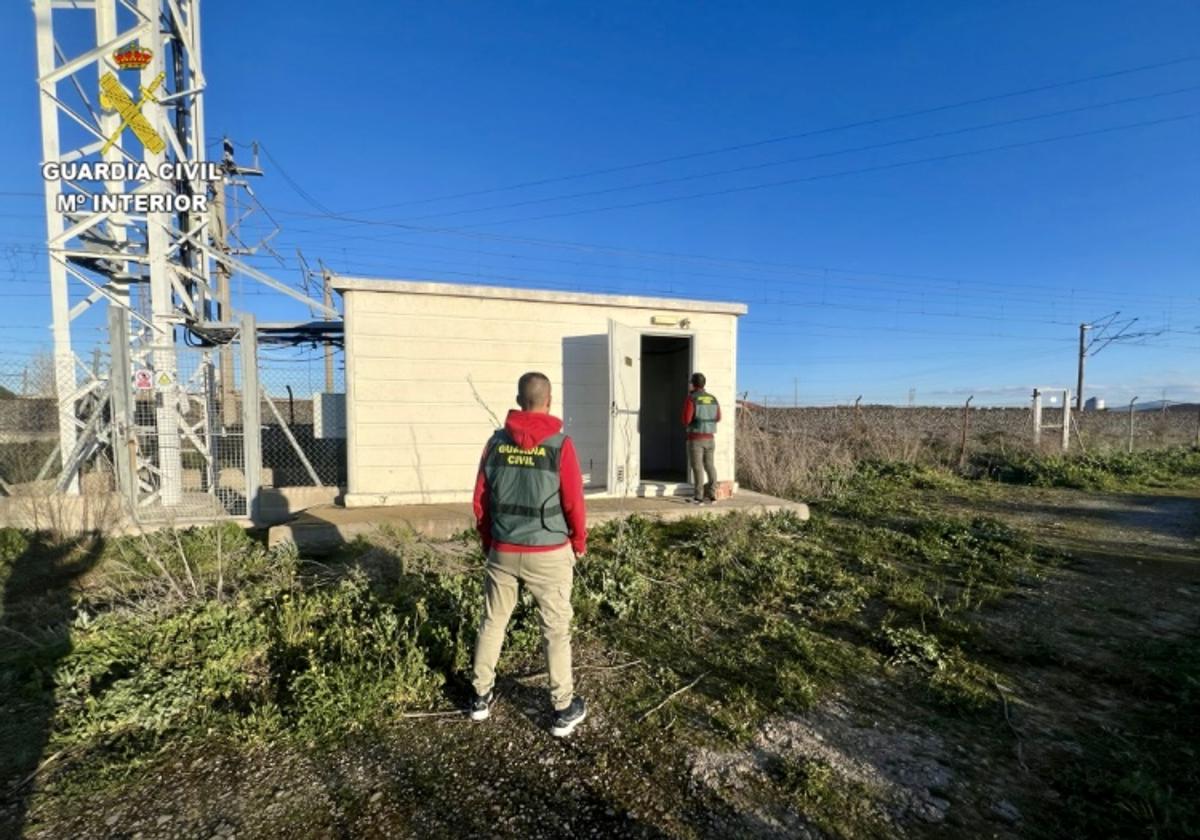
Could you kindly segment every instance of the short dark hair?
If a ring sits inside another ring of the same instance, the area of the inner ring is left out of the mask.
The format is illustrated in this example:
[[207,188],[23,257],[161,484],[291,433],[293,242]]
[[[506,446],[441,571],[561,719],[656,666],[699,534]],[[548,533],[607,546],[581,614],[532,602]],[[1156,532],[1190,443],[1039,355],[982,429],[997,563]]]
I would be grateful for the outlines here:
[[544,406],[549,402],[551,388],[549,379],[543,373],[532,371],[522,375],[518,382],[517,402],[521,409],[527,411]]
[[690,381],[692,385],[698,388],[704,388],[706,384],[706,377],[701,373],[697,372],[692,374]]

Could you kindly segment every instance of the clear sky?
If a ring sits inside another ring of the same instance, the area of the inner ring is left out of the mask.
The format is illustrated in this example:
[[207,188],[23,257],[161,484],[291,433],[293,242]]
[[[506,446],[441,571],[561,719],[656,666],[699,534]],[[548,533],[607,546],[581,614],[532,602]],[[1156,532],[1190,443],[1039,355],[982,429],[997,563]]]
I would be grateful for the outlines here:
[[[256,140],[267,175],[253,186],[283,230],[273,241],[284,262],[256,258],[255,265],[297,284],[296,249],[347,274],[741,300],[751,308],[741,325],[738,390],[766,398],[811,404],[849,401],[943,403],[1009,404],[1025,400],[1032,386],[1074,386],[1077,325],[1119,311],[1152,337],[1109,346],[1089,361],[1089,392],[1110,401],[1200,398],[1200,5],[1190,0],[1030,2],[619,2],[439,3],[204,0],[203,21],[210,155],[227,133],[247,164]],[[0,4],[0,160],[0,281],[7,295],[0,317],[0,368],[11,370],[48,341],[49,304],[40,198],[39,155],[33,18],[27,3]],[[241,282],[243,304],[270,319],[306,317],[306,310]],[[260,213],[246,233],[266,234],[271,222]]]

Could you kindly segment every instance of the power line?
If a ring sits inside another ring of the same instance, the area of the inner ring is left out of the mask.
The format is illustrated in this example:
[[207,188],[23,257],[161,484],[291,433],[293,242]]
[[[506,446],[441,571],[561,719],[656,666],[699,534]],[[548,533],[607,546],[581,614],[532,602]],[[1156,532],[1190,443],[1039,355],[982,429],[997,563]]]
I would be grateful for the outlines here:
[[[575,268],[584,267],[604,269],[601,275],[566,272],[560,269],[520,266],[519,270],[527,274],[546,274],[576,278],[583,282],[612,282],[614,270],[652,274],[666,274],[693,288],[697,283],[696,278],[712,278],[725,286],[730,282],[745,282],[791,289],[802,285],[834,292],[864,288],[851,284],[858,282],[886,286],[869,290],[888,294],[1011,297],[1015,289],[1026,289],[1021,294],[1022,302],[1037,301],[1043,305],[1101,303],[1119,301],[1125,304],[1131,299],[1071,289],[1061,292],[1050,291],[1043,284],[999,283],[982,283],[943,278],[913,276],[926,282],[924,287],[914,287],[909,275],[832,268],[821,271],[786,271],[779,277],[765,277],[746,274],[716,273],[687,269],[684,275],[672,268],[621,265],[507,252],[488,251],[435,244],[385,240],[416,248],[428,248],[478,256],[498,257],[510,261],[529,261],[559,263]],[[340,270],[351,267],[396,269],[398,257],[394,252],[365,252],[356,248],[355,255],[380,256],[382,261],[330,259]],[[494,264],[469,263],[462,258],[444,260],[422,255],[420,261],[474,269],[463,274],[497,270]],[[1200,305],[1186,303],[1173,295],[1161,300],[1161,305],[1183,309]],[[1138,293],[1137,302],[1155,301],[1159,297]],[[900,286],[899,291],[885,287],[889,284]],[[836,278],[830,274],[847,275]]]
[[1028,122],[1090,111],[1126,104],[1188,93],[1200,90],[1200,84],[1167,91],[1118,99],[1105,102],[1052,111],[1021,117],[1001,120],[881,142],[772,161],[688,175],[634,183],[605,188],[480,207],[461,209],[407,218],[401,221],[417,221],[533,205],[601,195],[646,187],[666,185],[742,173],[809,161],[937,139]]
[[[394,221],[357,218],[345,215],[314,214],[280,209],[279,213],[307,218],[343,221],[362,226],[392,228],[418,234],[439,234],[488,241],[504,242],[530,247],[549,248],[586,253],[603,253],[617,256],[741,266],[750,265],[767,271],[813,271],[812,267],[783,263],[694,254],[627,248],[574,241],[527,237],[458,228],[437,228]],[[339,234],[338,240],[395,241],[394,238]],[[889,276],[959,282],[951,278],[935,278],[924,275],[872,273]],[[444,250],[459,250],[445,245],[422,244],[418,247],[429,247]],[[326,233],[318,229],[292,229],[293,233]],[[490,255],[512,257],[516,255],[484,251]],[[843,269],[825,268],[820,271],[844,273]],[[531,255],[523,258],[541,260],[553,259]],[[477,253],[469,249],[460,249],[465,253]],[[912,161],[890,166],[910,165]],[[1187,115],[1178,119],[1190,118],[1195,115]],[[417,247],[415,243],[400,243],[407,244]],[[1109,131],[1120,127],[1100,130]]]
[[316,199],[299,185],[288,173],[286,169],[274,158],[265,144],[260,143],[259,146],[268,159],[284,179],[293,189],[302,198],[314,208],[324,213],[332,214],[333,211]]
[[997,145],[978,149],[857,168],[809,176],[805,176],[663,198],[533,216],[494,221],[465,226],[469,228],[487,225],[501,225],[570,217],[592,213],[631,209],[689,200],[727,195],[867,173],[893,170],[926,163],[939,162],[1016,149],[1139,128],[1156,126],[1193,119],[1200,116],[1200,111],[1153,120],[1141,121],[1043,138]]
[[[637,272],[641,274],[666,274],[692,286],[726,284],[733,281],[775,286],[788,289],[804,286],[837,292],[863,288],[851,284],[859,282],[885,286],[892,284],[902,286],[899,291],[885,288],[865,290],[891,294],[962,296],[978,297],[993,296],[1009,298],[1015,289],[1027,289],[1022,294],[1022,301],[1043,299],[1046,305],[1118,302],[1126,305],[1130,299],[1072,289],[1059,293],[1050,292],[1041,284],[1024,284],[1008,281],[992,284],[948,278],[880,272],[861,272],[830,267],[820,270],[784,268],[788,265],[750,261],[753,270],[780,273],[782,277],[764,277],[747,274],[714,273],[689,269],[685,278],[672,268],[638,266],[633,267],[604,262],[597,263],[566,258],[465,248],[433,243],[396,242],[401,245],[467,254],[476,257],[483,255],[501,258],[507,261],[531,261],[561,264],[577,268],[581,266],[603,269],[604,276],[566,272],[560,269],[520,267],[521,272],[570,277],[583,283],[612,282],[612,270]],[[484,268],[495,277],[496,266],[422,256],[421,261],[464,267],[472,270],[457,272],[463,276],[481,276]],[[397,268],[397,257],[394,253],[367,252],[387,259],[383,264],[361,260],[334,260],[341,271],[346,265],[373,268],[377,265]],[[1183,309],[1197,305],[1184,303],[1170,295],[1161,302],[1172,309]],[[45,247],[33,242],[19,253],[25,255],[46,254]],[[1156,300],[1156,296],[1139,293],[1136,298],[1139,303]],[[926,286],[914,289],[912,279],[920,279]],[[705,283],[694,278],[712,278],[713,283]],[[526,277],[510,277],[515,281],[523,281]],[[375,237],[342,237],[347,238],[365,238],[375,241]],[[720,258],[703,258],[710,262]],[[10,282],[41,282],[15,280]]]
[[[798,286],[822,287],[822,293],[845,294],[857,289],[888,294],[890,300],[902,300],[923,306],[925,297],[955,299],[956,310],[952,313],[919,311],[937,316],[960,317],[972,317],[979,313],[962,310],[961,306],[991,306],[990,302],[982,299],[986,295],[1003,295],[1007,301],[1016,283],[1005,283],[1000,290],[965,288],[959,284],[949,289],[913,289],[910,284],[901,289],[881,289],[857,286],[858,277],[839,278],[827,290],[826,285],[827,277],[761,277],[738,275],[710,274],[706,272],[690,271],[684,277],[672,273],[672,280],[688,283],[692,289],[699,284],[725,287],[731,280],[761,284],[766,295],[768,286],[791,288]],[[441,274],[454,274],[480,281],[495,280],[522,282],[528,277],[497,273],[496,266],[475,264],[466,266],[467,271],[436,269]],[[577,278],[578,284],[613,283],[612,269],[624,269],[622,265],[582,263],[588,265],[596,265],[606,270],[606,276],[577,275],[559,270],[522,268],[523,274],[547,274]],[[1068,298],[1058,298],[1049,294],[1046,304],[1054,308],[1059,299],[1080,305],[1099,298],[1095,295],[1073,295]],[[620,277],[621,284],[635,281],[641,289],[668,294],[677,293],[675,288],[650,288],[649,283],[641,277],[633,278]],[[772,305],[776,299],[742,294],[742,299]],[[557,260],[541,257],[519,257],[514,254],[505,254],[506,257],[521,259],[549,259],[574,265],[579,263],[575,260]],[[1046,294],[1041,289],[1022,295],[1022,303]],[[454,260],[441,260],[424,257],[421,261],[453,265],[464,265]],[[638,274],[661,274],[662,269],[638,269]],[[42,284],[37,281],[10,280],[11,283]],[[396,268],[397,260],[393,257],[388,261],[389,268]],[[339,265],[369,265],[359,260]],[[899,281],[872,281],[868,277],[864,282],[886,283]],[[965,294],[968,299],[960,304],[956,300]],[[836,302],[823,300],[824,304],[836,307]],[[711,277],[713,281],[697,280],[697,277]],[[895,307],[888,307],[888,312],[895,312]],[[552,283],[541,281],[542,287]],[[565,287],[563,283],[556,283],[559,288]],[[1054,319],[1054,324],[1064,324]],[[40,294],[47,295],[48,289]]]
[[1142,72],[1176,66],[1200,60],[1200,56],[1185,56],[1176,59],[1131,67],[1083,77],[1051,83],[872,118],[700,151],[558,176],[537,179],[508,185],[380,205],[346,212],[367,212],[489,194],[632,170],[749,149],[915,117],[929,115],[966,107],[1039,93]]
[[[924,308],[916,309],[899,309],[893,304],[902,300],[910,304],[915,303],[923,307],[925,296],[953,294],[945,292],[930,293],[922,290],[881,290],[868,288],[862,291],[881,292],[889,296],[889,304],[884,308],[848,304],[825,300],[820,302],[812,301],[801,304],[782,302],[774,298],[753,296],[742,294],[738,297],[751,303],[760,303],[770,306],[780,304],[788,306],[802,305],[808,307],[847,308],[859,311],[865,311],[980,320],[996,320],[1007,321],[1012,319],[1004,315],[998,316],[956,309],[952,312],[935,311]],[[507,274],[497,274],[492,267],[474,266],[473,270],[460,272],[444,269],[436,269],[440,274],[454,274],[478,281],[497,280],[512,282],[523,282],[527,277]],[[731,279],[746,280],[765,285],[772,284],[790,287],[806,281],[790,278],[790,283],[778,278],[728,277],[721,275],[703,275],[716,278],[723,286]],[[859,287],[848,285],[843,279],[833,288],[833,292],[850,292]],[[676,289],[646,288],[650,285],[643,280],[639,285],[643,291],[648,291],[674,294]],[[1041,319],[1032,319],[1040,322],[1061,325],[1069,322]],[[705,284],[689,276],[686,281],[693,289],[697,283]],[[581,282],[589,282],[606,278],[584,277]],[[550,284],[543,281],[542,285],[556,285],[562,288],[564,284]],[[816,281],[807,281],[807,285],[816,285]],[[953,291],[959,293],[964,291],[961,287]],[[989,306],[988,302],[980,302],[984,306]],[[394,259],[389,265],[396,266]],[[13,281],[31,283],[36,281]],[[1022,301],[1029,300],[1027,294]],[[531,269],[521,269],[527,273]]]
[[[834,283],[840,282],[833,275],[849,275],[879,283],[891,282],[872,278],[894,278],[905,281],[915,280],[952,286],[954,290],[979,292],[983,288],[993,287],[1008,295],[1015,289],[1030,290],[1026,294],[1047,295],[1044,284],[1026,284],[1009,281],[990,283],[958,278],[895,272],[865,271],[827,266],[818,268],[793,264],[705,255],[643,250],[585,243],[550,240],[531,240],[511,236],[481,234],[483,238],[520,244],[530,244],[647,260],[668,260],[721,266],[742,267],[749,266],[751,270],[788,275],[807,275]],[[570,258],[496,251],[434,243],[399,240],[392,235],[376,236],[337,234],[338,241],[352,240],[387,243],[402,246],[466,254],[473,257],[488,256],[511,260],[519,260],[655,273],[678,273],[676,268],[658,268],[646,266],[624,266],[584,261]],[[1070,302],[1101,301],[1123,301],[1127,298],[1069,289],[1061,294]],[[1140,292],[1139,301],[1156,300],[1167,306],[1180,306],[1182,301],[1176,296],[1150,296]],[[729,277],[757,282],[780,282],[769,278],[693,273],[698,276]],[[356,249],[355,254],[372,254],[389,259],[389,267],[396,262],[392,252],[364,252]],[[325,235],[320,229],[306,228],[290,228],[291,233]],[[361,261],[353,263],[339,259],[340,264],[369,265]],[[306,239],[305,243],[311,248],[312,240]]]

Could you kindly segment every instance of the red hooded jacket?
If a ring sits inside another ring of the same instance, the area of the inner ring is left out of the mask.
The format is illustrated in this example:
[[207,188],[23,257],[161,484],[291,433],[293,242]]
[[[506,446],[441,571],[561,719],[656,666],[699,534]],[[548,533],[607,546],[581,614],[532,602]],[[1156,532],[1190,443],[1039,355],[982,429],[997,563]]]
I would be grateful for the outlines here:
[[[569,541],[577,555],[586,552],[586,514],[583,492],[582,474],[572,440],[568,436],[563,444],[559,469],[561,506],[571,535]],[[488,452],[485,448],[477,476],[473,504],[477,527],[484,551],[536,552],[557,550],[567,543],[556,546],[524,546],[493,541],[491,526],[491,499],[483,467]],[[549,414],[510,410],[505,421],[505,429],[520,448],[531,448],[562,430],[562,421]]]

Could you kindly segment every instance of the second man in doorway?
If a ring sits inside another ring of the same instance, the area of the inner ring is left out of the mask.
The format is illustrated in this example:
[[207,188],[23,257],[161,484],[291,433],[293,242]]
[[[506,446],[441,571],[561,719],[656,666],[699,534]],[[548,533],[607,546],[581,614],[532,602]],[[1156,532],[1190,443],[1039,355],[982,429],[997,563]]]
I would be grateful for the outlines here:
[[683,408],[683,423],[686,429],[688,453],[693,475],[694,487],[693,504],[714,503],[717,478],[715,464],[715,435],[721,415],[718,399],[705,390],[706,376],[697,372],[691,376],[688,396]]

